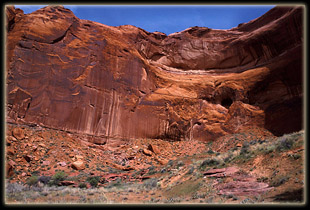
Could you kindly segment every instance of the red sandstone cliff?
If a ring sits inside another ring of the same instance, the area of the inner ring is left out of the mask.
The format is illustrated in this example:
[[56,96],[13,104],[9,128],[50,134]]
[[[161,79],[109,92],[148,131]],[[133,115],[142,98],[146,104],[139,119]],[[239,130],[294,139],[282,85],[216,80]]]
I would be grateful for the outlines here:
[[244,126],[256,126],[263,127],[278,135],[302,129],[303,67],[303,7],[275,7],[261,17],[228,30],[216,30],[199,27],[193,27],[168,36],[159,32],[150,33],[142,29],[129,25],[113,27],[90,21],[78,19],[71,11],[60,6],[49,6],[27,15],[11,6],[7,8],[7,36],[6,45],[7,55],[6,80],[7,102],[7,122],[37,124],[48,127],[92,135],[96,137],[91,140],[97,143],[104,143],[107,138],[161,138],[177,140],[186,139],[212,140],[227,133],[232,133]]

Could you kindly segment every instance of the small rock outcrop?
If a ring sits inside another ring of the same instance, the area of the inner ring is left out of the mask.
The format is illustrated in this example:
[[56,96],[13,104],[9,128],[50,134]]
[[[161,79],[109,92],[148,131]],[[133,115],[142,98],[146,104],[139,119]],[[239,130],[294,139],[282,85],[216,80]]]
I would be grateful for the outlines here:
[[213,169],[207,170],[209,171],[204,172],[204,175],[209,178],[210,177],[230,179],[232,179],[233,180],[221,183],[216,183],[215,186],[218,190],[218,194],[227,195],[239,195],[237,196],[244,195],[258,195],[264,192],[266,192],[274,188],[270,186],[266,183],[262,182],[258,182],[256,178],[239,170],[238,168],[234,167],[229,167],[227,168]]

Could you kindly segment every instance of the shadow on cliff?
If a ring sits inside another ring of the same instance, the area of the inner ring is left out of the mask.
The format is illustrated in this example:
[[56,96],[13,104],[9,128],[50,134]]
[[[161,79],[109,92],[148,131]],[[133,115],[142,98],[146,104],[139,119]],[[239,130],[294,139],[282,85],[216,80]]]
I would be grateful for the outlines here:
[[285,192],[280,194],[273,197],[274,201],[278,201],[282,202],[280,201],[293,202],[302,202],[304,199],[304,190],[302,189],[297,189],[299,190],[287,191]]
[[274,134],[276,136],[281,136],[281,135],[299,131],[303,128],[303,124],[302,99],[298,97],[295,97],[291,99],[284,102],[280,104],[275,104],[268,107],[265,111],[265,125],[264,127]]

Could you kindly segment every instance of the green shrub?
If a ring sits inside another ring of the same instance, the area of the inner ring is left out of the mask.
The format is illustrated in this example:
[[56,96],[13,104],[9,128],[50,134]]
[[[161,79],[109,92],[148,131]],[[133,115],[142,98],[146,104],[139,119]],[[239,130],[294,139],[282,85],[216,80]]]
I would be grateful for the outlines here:
[[26,183],[30,186],[34,186],[35,185],[38,183],[38,176],[31,176],[27,181]]
[[146,189],[152,189],[158,186],[158,179],[154,178],[152,178],[144,181],[142,186]]
[[78,187],[81,188],[86,188],[87,187],[86,183],[80,183]]
[[268,154],[274,151],[276,147],[275,145],[269,145],[271,146],[267,146],[264,150],[264,153],[267,154]]
[[230,161],[233,157],[232,153],[231,155],[230,153],[229,155],[225,157],[223,161],[225,162],[223,163],[226,163]]
[[58,185],[59,183],[60,182],[65,180],[67,176],[67,174],[63,171],[59,171],[55,173],[52,178],[49,182],[48,184],[51,185]]
[[240,155],[244,155],[250,152],[250,150],[249,143],[245,141],[242,146],[241,150],[240,151]]
[[215,152],[211,149],[210,148],[207,152],[207,154],[214,154]]
[[292,148],[294,143],[294,139],[289,137],[290,136],[285,135],[284,136],[280,138],[280,139],[277,143],[276,150],[278,151],[282,151],[287,150]]
[[93,187],[97,187],[99,180],[100,182],[100,177],[96,176],[92,177],[88,177],[86,181]]
[[210,158],[212,159],[207,159],[202,162],[199,167],[202,171],[203,170],[208,166],[215,166],[220,164],[220,161],[214,158]]

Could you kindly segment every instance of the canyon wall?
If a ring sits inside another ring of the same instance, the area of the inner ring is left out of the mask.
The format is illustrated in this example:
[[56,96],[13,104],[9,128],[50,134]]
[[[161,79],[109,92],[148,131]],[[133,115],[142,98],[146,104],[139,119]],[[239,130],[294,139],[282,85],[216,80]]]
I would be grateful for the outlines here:
[[228,30],[217,30],[201,27],[194,27],[169,35],[159,32],[150,33],[140,28],[129,25],[114,27],[78,18],[69,10],[61,6],[48,6],[29,14],[10,6],[6,8],[7,21],[6,54],[6,122],[12,122],[43,126],[93,136],[88,140],[98,144],[103,144],[109,139],[152,138],[161,138],[169,140],[185,140],[198,139],[202,141],[210,141],[229,133],[233,133],[246,126],[256,126],[265,128],[277,135],[300,130],[303,126],[303,7],[275,7],[261,17]]

